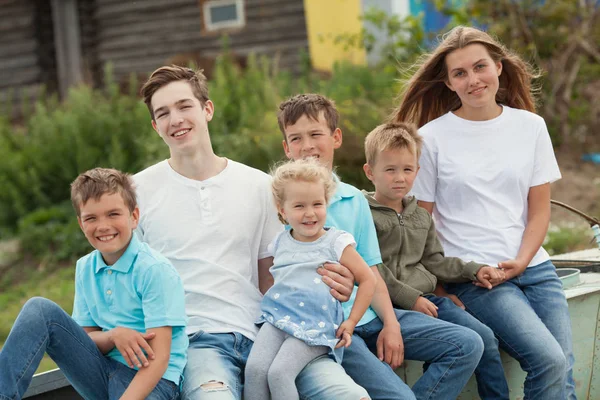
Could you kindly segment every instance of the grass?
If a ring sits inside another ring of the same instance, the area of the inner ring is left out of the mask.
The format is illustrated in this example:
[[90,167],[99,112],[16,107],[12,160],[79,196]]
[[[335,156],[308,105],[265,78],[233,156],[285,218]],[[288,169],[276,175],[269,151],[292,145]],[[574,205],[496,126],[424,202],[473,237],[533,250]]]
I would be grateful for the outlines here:
[[[50,271],[50,267],[40,271],[22,264],[18,263],[4,271],[0,280],[0,348],[2,348],[16,317],[23,305],[29,298],[37,296],[45,297],[55,302],[67,312],[71,315],[74,295],[74,263],[72,268],[62,268]],[[46,354],[36,373],[47,371],[56,368],[55,364]],[[11,280],[16,280],[21,283],[10,285]]]

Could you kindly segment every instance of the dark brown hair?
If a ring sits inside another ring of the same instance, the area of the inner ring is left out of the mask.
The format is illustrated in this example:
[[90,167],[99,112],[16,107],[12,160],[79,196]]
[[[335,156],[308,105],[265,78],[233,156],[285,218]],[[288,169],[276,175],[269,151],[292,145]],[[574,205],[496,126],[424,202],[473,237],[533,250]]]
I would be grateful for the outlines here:
[[141,94],[153,120],[155,119],[151,103],[152,97],[157,90],[172,82],[179,81],[185,81],[189,83],[192,89],[193,94],[200,102],[204,106],[209,99],[208,92],[207,79],[202,70],[194,70],[189,68],[172,65],[170,66],[164,66],[159,68],[152,73],[141,89]]
[[130,175],[114,169],[102,168],[94,168],[81,174],[75,179],[71,185],[71,200],[78,218],[81,214],[81,206],[91,199],[99,200],[105,194],[112,194],[119,193],[123,199],[130,212],[133,212],[137,205],[135,189]]
[[339,116],[334,102],[324,96],[317,94],[298,94],[279,104],[278,121],[279,127],[286,142],[285,128],[289,125],[293,125],[304,115],[317,122],[322,111],[329,128],[332,134],[337,127]]

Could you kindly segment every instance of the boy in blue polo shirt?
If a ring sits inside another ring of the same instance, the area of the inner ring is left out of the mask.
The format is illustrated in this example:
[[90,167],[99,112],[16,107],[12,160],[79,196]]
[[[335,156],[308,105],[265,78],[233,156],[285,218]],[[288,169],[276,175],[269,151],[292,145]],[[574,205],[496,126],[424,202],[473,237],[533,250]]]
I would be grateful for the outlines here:
[[[472,330],[412,311],[394,309],[384,281],[378,271],[377,265],[382,263],[376,232],[368,202],[357,188],[339,181],[338,188],[328,206],[326,224],[351,233],[356,241],[356,249],[376,275],[378,283],[374,299],[379,296],[378,304],[385,305],[379,309],[369,309],[356,326],[350,347],[345,349],[342,365],[355,382],[366,389],[372,400],[395,399],[426,399],[431,400],[456,399],[480,360],[483,349],[482,339]],[[338,125],[338,113],[332,100],[317,94],[299,94],[285,101],[279,106],[278,123],[283,136],[283,145],[286,156],[291,159],[314,157],[329,169],[333,170],[334,151],[342,145],[342,132]],[[412,390],[396,375],[393,369],[400,365],[404,358],[428,362],[429,366],[420,379],[413,385]],[[343,304],[344,311],[351,309],[356,293],[356,289],[349,301]]]
[[186,320],[183,287],[179,276],[168,260],[137,239],[133,233],[140,217],[134,189],[129,175],[111,169],[96,168],[82,174],[72,183],[71,196],[81,230],[95,250],[77,261],[74,305],[72,318],[53,302],[43,298],[32,298],[25,304],[14,325],[0,354],[0,399],[20,399],[25,392],[45,352],[55,361],[75,389],[86,399],[171,399],[179,397],[179,386],[185,365],[188,340],[185,331]]

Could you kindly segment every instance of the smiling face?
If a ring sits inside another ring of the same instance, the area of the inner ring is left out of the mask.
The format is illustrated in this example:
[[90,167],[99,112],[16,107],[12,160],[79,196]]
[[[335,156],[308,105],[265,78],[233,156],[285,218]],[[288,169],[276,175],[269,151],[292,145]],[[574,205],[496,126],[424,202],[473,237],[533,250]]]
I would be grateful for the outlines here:
[[212,120],[214,109],[213,103],[209,99],[204,105],[194,95],[190,84],[185,81],[174,81],[158,89],[152,97],[151,102],[154,118],[152,122],[153,127],[169,147],[172,155],[195,153],[200,146],[210,146],[208,130],[208,122]]
[[498,109],[495,98],[499,88],[499,77],[502,71],[502,63],[493,61],[483,44],[475,43],[460,49],[455,50],[448,54],[445,59],[448,76],[447,87],[458,95],[463,104],[457,113],[472,116],[480,116],[484,117],[494,116]]
[[298,181],[285,184],[283,204],[278,205],[278,210],[281,215],[292,228],[292,235],[296,240],[304,242],[311,242],[322,236],[325,232],[323,228],[326,220],[326,215],[327,204],[325,194],[325,188],[323,182],[314,182]]
[[131,239],[134,230],[137,226],[139,219],[139,209],[136,207],[133,212],[130,212],[120,193],[105,194],[98,200],[90,199],[85,203],[80,206],[80,215],[78,219],[79,224],[85,236],[91,245],[101,253],[107,265],[111,265],[115,263],[125,251]]
[[418,162],[416,154],[407,148],[396,148],[394,149],[384,150],[377,155],[374,165],[365,164],[364,168],[367,178],[372,181],[376,188],[375,195],[375,199],[381,204],[394,209],[398,212],[402,212],[402,200],[412,188],[418,171]]
[[331,170],[333,166],[334,151],[340,147],[342,143],[342,132],[338,127],[332,133],[322,112],[320,112],[318,120],[312,119],[306,115],[302,115],[294,124],[285,127],[285,134],[286,140],[283,141],[283,146],[286,156],[291,159],[296,160],[312,157],[318,159],[321,164]]

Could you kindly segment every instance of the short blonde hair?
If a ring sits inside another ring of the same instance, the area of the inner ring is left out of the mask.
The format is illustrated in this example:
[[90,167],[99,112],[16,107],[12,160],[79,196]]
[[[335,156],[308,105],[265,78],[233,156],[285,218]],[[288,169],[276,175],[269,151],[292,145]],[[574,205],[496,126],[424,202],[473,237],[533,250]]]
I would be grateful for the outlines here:
[[104,194],[114,194],[119,193],[122,197],[125,204],[132,213],[137,206],[136,194],[131,175],[114,169],[106,168],[95,168],[80,174],[71,184],[71,200],[77,216],[81,217],[81,207],[91,199],[98,201]]
[[365,140],[365,154],[367,163],[372,167],[376,162],[377,156],[384,151],[394,149],[401,149],[406,148],[417,156],[418,161],[421,151],[423,139],[418,133],[415,124],[399,122],[397,123],[387,123],[378,126],[369,133]]
[[[272,177],[272,192],[275,204],[279,208],[285,200],[285,188],[288,183],[293,182],[299,182],[322,183],[325,191],[325,198],[327,205],[335,192],[337,184],[331,171],[312,158],[307,159],[293,160],[275,166],[270,173]],[[278,211],[278,218],[283,224],[287,224],[287,222]]]

